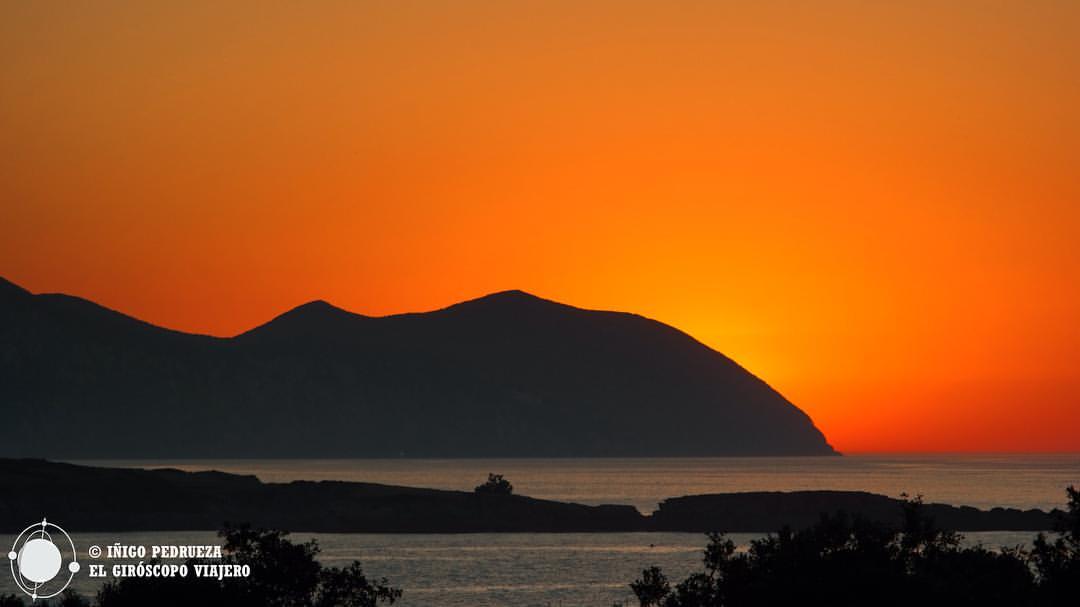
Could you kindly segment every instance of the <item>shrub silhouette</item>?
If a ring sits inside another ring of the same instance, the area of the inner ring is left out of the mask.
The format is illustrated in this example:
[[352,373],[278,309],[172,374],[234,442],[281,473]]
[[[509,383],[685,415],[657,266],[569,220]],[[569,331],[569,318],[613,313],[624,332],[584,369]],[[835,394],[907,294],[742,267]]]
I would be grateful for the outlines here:
[[630,586],[642,606],[671,607],[762,607],[804,605],[907,607],[911,605],[1055,607],[1080,603],[1080,492],[1069,488],[1069,511],[1060,524],[1060,536],[1053,541],[1040,534],[1031,553],[1017,548],[988,549],[982,546],[961,547],[961,535],[938,528],[924,512],[921,498],[905,499],[903,523],[898,529],[839,513],[824,516],[812,527],[797,531],[787,528],[767,537],[752,541],[747,552],[737,553],[735,544],[722,533],[709,533],[703,561],[704,569],[671,587],[660,568],[649,568]]
[[1080,603],[1080,491],[1073,487],[1067,488],[1069,503],[1067,511],[1058,522],[1056,529],[1059,533],[1058,537],[1052,540],[1042,533],[1035,538],[1032,556],[1040,586],[1040,599],[1047,605],[1067,605],[1074,606]]
[[[373,607],[381,603],[391,604],[401,597],[403,591],[389,586],[386,579],[372,581],[365,576],[358,561],[343,569],[323,567],[316,559],[319,549],[316,542],[292,543],[283,532],[227,525],[219,534],[223,538],[225,555],[221,562],[227,564],[250,565],[250,577],[219,580],[192,576],[163,578],[126,578],[106,583],[97,596],[97,606],[102,607],[189,607],[193,606],[220,607]],[[189,567],[202,561],[190,560]]]
[[474,489],[475,493],[493,495],[510,495],[513,491],[513,485],[500,474],[489,473],[487,481]]
[[638,599],[642,607],[653,607],[659,605],[664,598],[670,591],[670,585],[666,577],[659,567],[654,566],[643,571],[643,578],[636,581],[631,584],[631,588]]

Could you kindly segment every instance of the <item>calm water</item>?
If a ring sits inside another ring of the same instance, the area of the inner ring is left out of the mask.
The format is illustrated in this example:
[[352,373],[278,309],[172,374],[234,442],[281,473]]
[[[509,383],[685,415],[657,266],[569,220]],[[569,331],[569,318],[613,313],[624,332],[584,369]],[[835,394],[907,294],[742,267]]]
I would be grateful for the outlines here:
[[[865,490],[894,496],[900,493],[923,494],[928,500],[985,507],[1000,506],[1052,508],[1063,504],[1064,486],[1080,483],[1080,454],[1074,455],[856,456],[817,458],[600,459],[522,460],[272,460],[79,462],[100,465],[139,467],[173,467],[189,470],[214,469],[257,476],[267,482],[334,479],[465,490],[470,490],[491,472],[502,473],[514,483],[517,494],[590,504],[629,503],[648,513],[665,497],[715,492],[762,490],[828,489]],[[704,537],[699,534],[655,533],[617,533],[613,534],[474,534],[452,535],[295,534],[298,540],[316,537],[323,549],[322,560],[334,566],[360,559],[369,575],[384,576],[405,590],[404,607],[433,605],[487,607],[499,606],[590,605],[605,607],[633,598],[627,585],[648,565],[660,565],[677,579],[700,567]],[[71,529],[78,545],[202,543],[215,539],[213,533],[139,533],[83,534]],[[994,546],[1027,543],[1033,533],[968,533],[968,541]],[[91,594],[97,586],[84,576],[77,576],[77,589]],[[733,538],[743,546],[755,536],[737,533]],[[0,592],[12,591],[3,582]]]
[[[389,578],[391,583],[404,589],[402,607],[476,607],[577,606],[610,607],[616,600],[636,605],[628,585],[646,566],[659,565],[672,577],[679,579],[700,568],[705,538],[699,534],[661,533],[615,533],[611,534],[477,534],[443,535],[323,534],[294,534],[294,540],[316,539],[322,548],[321,561],[330,566],[342,566],[359,559],[370,576]],[[91,545],[103,546],[118,541],[126,545],[181,544],[204,544],[219,541],[212,532],[71,533],[82,550]],[[967,541],[984,543],[990,546],[1011,545],[1027,542],[1032,534],[998,533],[972,533]],[[99,585],[82,574],[75,576],[74,588],[84,595],[93,596]],[[16,592],[7,575],[0,576],[0,593]],[[731,537],[744,548],[755,535],[734,533]]]
[[212,469],[254,475],[267,482],[302,480],[348,480],[469,491],[493,472],[504,474],[514,485],[516,493],[541,498],[590,504],[632,504],[648,514],[664,498],[683,495],[738,491],[820,489],[861,490],[893,496],[922,494],[929,501],[980,507],[1050,508],[1063,505],[1066,485],[1080,485],[1080,454],[1061,455],[928,455],[773,458],[565,459],[324,460],[235,460],[105,461],[81,462],[96,465],[139,467],[172,467],[188,470]]

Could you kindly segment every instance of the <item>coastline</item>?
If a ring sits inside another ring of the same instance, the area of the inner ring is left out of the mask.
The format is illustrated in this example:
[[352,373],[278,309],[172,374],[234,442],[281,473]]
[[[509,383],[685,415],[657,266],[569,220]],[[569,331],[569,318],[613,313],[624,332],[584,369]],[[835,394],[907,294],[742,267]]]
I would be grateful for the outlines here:
[[[588,505],[513,495],[483,495],[470,492],[357,482],[323,481],[262,482],[254,476],[212,472],[188,472],[172,469],[102,468],[38,460],[0,459],[0,512],[7,525],[40,518],[43,513],[84,531],[206,530],[231,521],[297,532],[360,533],[444,533],[699,532],[770,532],[786,525],[800,527],[815,523],[822,514],[840,512],[886,524],[897,524],[902,514],[902,500],[863,491],[763,491],[682,496],[665,499],[654,512],[644,514],[627,504]],[[995,508],[980,509],[967,506],[927,503],[926,512],[944,526],[957,531],[1043,531],[1052,529],[1056,514],[1038,509]],[[56,500],[57,487],[63,487],[64,500]]]

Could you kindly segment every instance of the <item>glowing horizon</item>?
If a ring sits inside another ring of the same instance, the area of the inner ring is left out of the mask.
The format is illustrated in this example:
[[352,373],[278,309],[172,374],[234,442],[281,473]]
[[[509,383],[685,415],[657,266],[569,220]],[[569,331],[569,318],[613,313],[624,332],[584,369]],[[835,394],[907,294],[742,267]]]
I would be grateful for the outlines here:
[[1060,1],[873,4],[836,0],[813,3],[500,3],[471,0],[450,6],[421,3],[325,3],[315,10],[297,5],[187,3],[174,7],[126,1],[79,6],[8,3],[0,12],[0,275],[32,291],[71,293],[166,328],[231,336],[313,298],[371,316],[434,309],[491,292],[518,289],[578,307],[635,312],[677,327],[742,364],[802,408],[841,452],[1080,452],[1080,209],[1080,4]]

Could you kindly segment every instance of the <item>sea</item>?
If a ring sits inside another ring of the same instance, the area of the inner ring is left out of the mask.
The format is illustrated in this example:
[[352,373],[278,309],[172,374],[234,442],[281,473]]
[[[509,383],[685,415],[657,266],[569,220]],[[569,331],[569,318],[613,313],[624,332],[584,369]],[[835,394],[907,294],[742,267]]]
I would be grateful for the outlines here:
[[[503,474],[514,486],[515,494],[587,504],[630,504],[648,514],[666,497],[720,492],[827,489],[867,491],[891,496],[920,495],[927,501],[988,508],[996,506],[1049,509],[1065,505],[1065,487],[1080,484],[1080,454],[874,455],[831,457],[671,458],[655,459],[419,459],[80,461],[74,463],[103,466],[213,470],[255,475],[266,483],[299,480],[347,480],[469,491],[492,473]],[[369,577],[385,578],[405,591],[400,606],[413,607],[432,605],[485,607],[504,606],[558,606],[635,604],[629,585],[648,566],[659,565],[675,580],[701,568],[704,535],[687,533],[460,534],[295,534],[294,540],[316,539],[321,549],[320,558],[326,565],[341,566],[359,559]],[[200,544],[217,542],[213,530],[199,532],[78,533],[71,531],[80,546]],[[965,542],[993,547],[1028,545],[1033,533],[982,532],[965,534]],[[72,586],[91,596],[99,584],[84,575],[77,575]],[[742,549],[761,534],[732,534]],[[13,592],[5,576],[0,592]]]

